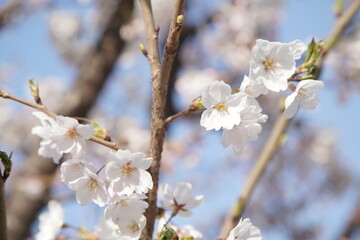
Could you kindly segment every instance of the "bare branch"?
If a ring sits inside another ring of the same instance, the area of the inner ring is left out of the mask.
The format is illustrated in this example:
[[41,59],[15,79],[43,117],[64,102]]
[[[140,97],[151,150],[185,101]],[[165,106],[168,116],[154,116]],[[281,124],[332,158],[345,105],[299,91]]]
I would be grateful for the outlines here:
[[165,47],[162,65],[160,65],[158,46],[158,31],[155,27],[151,4],[150,0],[140,0],[143,12],[146,27],[149,50],[147,56],[149,60],[151,71],[153,93],[152,95],[153,99],[151,113],[151,136],[149,154],[153,159],[153,161],[149,171],[152,177],[154,185],[148,194],[148,199],[149,207],[145,213],[147,220],[147,224],[143,232],[144,235],[148,236],[152,236],[157,209],[156,205],[160,165],[166,128],[165,117],[166,100],[169,78],[175,55],[176,55],[179,44],[179,39],[181,27],[179,25],[178,16],[182,14],[184,6],[184,0],[178,0],[176,3],[172,18],[170,29]]

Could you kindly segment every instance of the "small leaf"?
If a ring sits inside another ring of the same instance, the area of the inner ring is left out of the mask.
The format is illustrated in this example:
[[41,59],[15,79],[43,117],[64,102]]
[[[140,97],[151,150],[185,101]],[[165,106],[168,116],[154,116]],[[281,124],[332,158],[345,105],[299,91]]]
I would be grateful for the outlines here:
[[182,15],[178,15],[176,21],[176,22],[178,25],[182,25],[184,22],[184,16]]
[[37,104],[42,105],[42,104],[39,94],[39,86],[37,82],[31,79],[30,81],[29,79],[29,86],[31,94],[32,95],[34,99]]
[[313,53],[315,45],[316,45],[316,43],[314,39],[314,37],[311,42],[308,46],[307,53],[305,58],[305,62],[308,62],[310,59]]
[[179,240],[179,238],[177,234],[174,229],[170,228],[172,227],[165,226],[163,231],[161,231],[158,235],[158,236],[160,239],[161,240]]
[[335,14],[337,15],[335,16],[340,16],[342,14],[343,10],[343,0],[335,0],[333,9]]
[[190,109],[197,110],[205,109],[206,108],[202,105],[202,101],[201,97],[199,97],[194,100],[193,101],[190,107]]
[[13,152],[11,152],[9,156],[6,152],[0,151],[0,155],[1,161],[4,167],[4,171],[2,175],[2,177],[4,181],[5,182],[9,176],[11,172],[12,167],[12,163],[11,159]]

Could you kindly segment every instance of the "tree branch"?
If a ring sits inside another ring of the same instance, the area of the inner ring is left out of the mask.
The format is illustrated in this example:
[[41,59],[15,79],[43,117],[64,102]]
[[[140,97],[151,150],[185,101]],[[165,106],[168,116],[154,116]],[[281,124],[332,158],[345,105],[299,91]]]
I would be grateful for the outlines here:
[[173,14],[170,29],[165,46],[162,65],[160,64],[158,46],[157,31],[155,27],[150,0],[140,0],[144,16],[147,34],[148,43],[149,47],[148,56],[151,70],[152,86],[153,91],[152,98],[153,96],[151,114],[151,136],[149,154],[153,159],[153,161],[149,171],[152,177],[154,185],[148,194],[148,199],[149,207],[145,213],[145,217],[147,218],[147,224],[143,232],[144,236],[152,236],[154,227],[154,223],[157,212],[156,204],[161,157],[166,130],[165,117],[166,100],[169,77],[173,63],[179,44],[179,39],[182,23],[180,27],[178,21],[178,16],[182,14],[185,0],[177,0]]
[[[58,115],[48,109],[43,105],[38,104],[30,102],[24,99],[18,97],[0,88],[0,97],[1,97],[5,99],[10,99],[40,111],[45,113],[46,114],[50,117],[55,119]],[[90,140],[94,142],[112,149],[116,151],[120,149],[115,142],[107,141],[101,138],[95,136],[91,136]]]
[[[268,141],[260,154],[258,159],[247,180],[243,191],[234,206],[232,210],[224,221],[219,237],[226,238],[230,232],[237,224],[244,211],[247,204],[256,186],[273,156],[278,148],[279,140],[286,130],[291,120],[284,119],[280,114],[274,126]],[[345,13],[338,19],[325,44],[323,51],[315,64],[319,70],[314,75],[314,79],[318,79],[323,62],[327,53],[335,44],[338,40],[345,29],[360,7],[360,0],[355,0],[349,7]]]

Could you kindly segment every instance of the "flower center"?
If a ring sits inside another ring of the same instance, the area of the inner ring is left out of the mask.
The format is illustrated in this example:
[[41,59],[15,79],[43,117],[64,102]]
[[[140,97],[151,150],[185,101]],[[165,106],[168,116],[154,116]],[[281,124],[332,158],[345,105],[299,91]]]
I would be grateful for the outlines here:
[[270,70],[269,69],[273,68],[274,64],[275,64],[275,60],[270,58],[267,58],[267,59],[263,61],[263,63],[265,67],[266,70]]
[[137,170],[137,169],[129,164],[128,164],[124,166],[122,170],[123,175],[130,176],[133,172]]
[[75,130],[74,129],[70,129],[70,131],[69,129],[66,135],[69,137],[74,138],[76,135],[77,137],[77,134]]
[[124,199],[122,199],[116,202],[116,206],[123,206],[124,207],[129,205],[127,201]]
[[216,110],[222,112],[222,111],[226,111],[228,108],[226,104],[222,103],[221,103],[216,106],[215,107]]
[[75,171],[78,170],[82,169],[84,165],[83,163],[75,163],[77,164],[72,164],[71,167],[71,169]]
[[132,221],[132,222],[128,227],[129,230],[134,233],[139,231],[140,227],[139,226],[136,222]]
[[88,185],[92,191],[93,190],[97,187],[97,181],[93,179],[91,179],[88,183]]

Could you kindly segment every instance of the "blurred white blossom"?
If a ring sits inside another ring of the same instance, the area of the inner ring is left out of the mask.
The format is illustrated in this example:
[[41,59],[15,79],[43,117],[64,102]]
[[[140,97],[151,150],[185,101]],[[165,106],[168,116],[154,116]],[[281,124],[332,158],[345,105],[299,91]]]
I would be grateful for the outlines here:
[[48,204],[48,211],[44,212],[39,215],[39,232],[35,235],[35,239],[38,240],[54,240],[60,231],[62,226],[64,222],[64,212],[62,206],[57,201],[53,200],[51,200]]
[[242,217],[239,222],[235,228],[231,231],[227,239],[228,240],[262,240],[262,235],[260,231],[257,227],[253,226],[249,218],[242,219]]

